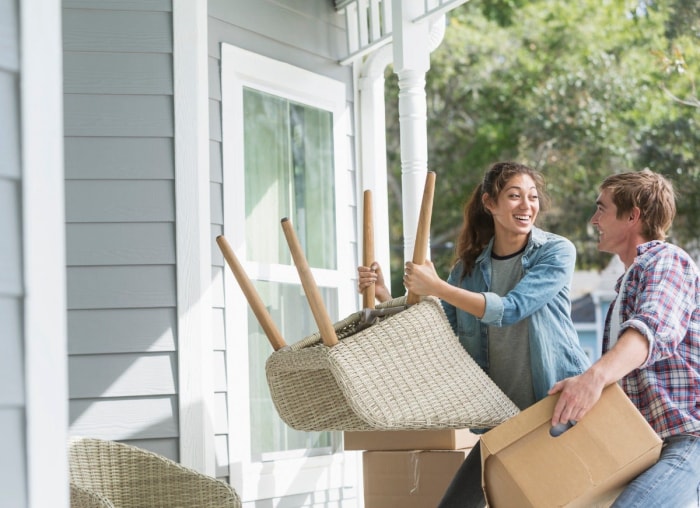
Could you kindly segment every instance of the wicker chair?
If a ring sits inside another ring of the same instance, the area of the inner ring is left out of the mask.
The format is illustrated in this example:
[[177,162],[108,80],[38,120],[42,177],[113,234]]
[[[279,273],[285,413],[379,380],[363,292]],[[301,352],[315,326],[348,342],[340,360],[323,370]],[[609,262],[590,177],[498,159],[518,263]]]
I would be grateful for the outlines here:
[[102,495],[79,486],[71,481],[70,486],[70,492],[71,508],[115,508],[111,502]]
[[70,440],[68,453],[69,457],[72,508],[241,508],[241,502],[235,490],[227,483],[202,474],[154,453],[127,444],[90,438],[75,437]]

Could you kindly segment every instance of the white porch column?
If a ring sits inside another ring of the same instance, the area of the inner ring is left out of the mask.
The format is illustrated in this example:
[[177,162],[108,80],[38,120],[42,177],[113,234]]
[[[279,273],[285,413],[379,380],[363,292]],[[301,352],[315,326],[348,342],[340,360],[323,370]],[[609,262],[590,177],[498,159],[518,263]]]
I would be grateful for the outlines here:
[[[360,147],[357,155],[361,158],[360,191],[360,198],[363,191],[368,189],[372,191],[375,246],[375,258],[379,263],[386,277],[390,278],[390,261],[388,196],[386,150],[385,99],[385,84],[384,73],[392,58],[391,46],[384,46],[371,54],[361,66],[359,72],[358,102],[360,112],[356,117],[361,121],[360,130]],[[362,206],[358,205],[358,224],[362,224]]]
[[392,0],[393,26],[394,70],[399,79],[399,116],[402,176],[402,204],[404,239],[404,260],[410,260],[413,254],[419,210],[427,171],[427,109],[425,89],[425,75],[429,68],[430,42],[428,22],[413,23],[413,19],[422,14],[422,3],[418,1]]

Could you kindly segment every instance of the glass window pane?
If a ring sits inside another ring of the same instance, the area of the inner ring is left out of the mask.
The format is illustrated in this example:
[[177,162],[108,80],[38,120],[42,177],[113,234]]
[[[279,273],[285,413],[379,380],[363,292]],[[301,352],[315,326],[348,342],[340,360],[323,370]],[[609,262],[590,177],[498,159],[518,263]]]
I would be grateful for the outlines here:
[[334,174],[333,167],[332,118],[329,112],[298,105],[290,104],[290,113],[295,190],[295,202],[299,236],[310,266],[320,267],[332,269],[336,268],[335,238]]
[[291,264],[291,257],[286,243],[280,233],[279,220],[289,215],[291,204],[290,143],[287,100],[245,89],[244,94],[245,197],[247,258],[263,263]]
[[[329,269],[337,268],[335,221],[335,185],[333,161],[333,134],[332,116],[330,112],[294,103],[272,95],[244,88],[244,129],[247,254],[249,259],[266,263],[292,264],[291,258],[279,227],[279,220],[286,216],[291,220],[310,266]],[[270,230],[270,234],[259,234]]]

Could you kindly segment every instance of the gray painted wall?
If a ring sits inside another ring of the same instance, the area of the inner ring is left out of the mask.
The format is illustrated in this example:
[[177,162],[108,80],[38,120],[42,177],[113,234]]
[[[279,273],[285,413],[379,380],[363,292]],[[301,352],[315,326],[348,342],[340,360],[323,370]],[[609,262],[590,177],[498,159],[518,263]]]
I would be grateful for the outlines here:
[[[172,7],[170,0],[63,0],[66,230],[70,433],[131,442],[177,460],[179,444],[176,285],[175,203]],[[209,5],[209,81],[212,279],[224,269],[224,261],[213,239],[223,231],[220,45],[225,42],[347,82],[350,112],[353,92],[351,68],[338,66],[345,47],[344,23],[329,0],[258,1],[236,0],[210,0]],[[217,476],[228,477],[228,436],[223,288],[214,288],[212,320],[215,369]],[[302,506],[314,499],[334,504],[349,494],[341,491],[315,493],[289,505]]]
[[131,442],[178,460],[177,342],[176,319],[173,64],[172,6],[170,0],[113,1],[65,0],[63,6],[66,229],[70,433]]
[[22,174],[20,162],[20,143],[19,50],[18,5],[16,0],[0,0],[0,236],[2,243],[0,251],[0,343],[3,352],[0,356],[0,431],[2,435],[2,452],[0,456],[0,491],[3,505],[17,507],[27,506],[26,445],[25,427],[26,407],[24,392],[24,333],[22,325],[22,302],[24,294],[22,276],[22,214],[20,194]]

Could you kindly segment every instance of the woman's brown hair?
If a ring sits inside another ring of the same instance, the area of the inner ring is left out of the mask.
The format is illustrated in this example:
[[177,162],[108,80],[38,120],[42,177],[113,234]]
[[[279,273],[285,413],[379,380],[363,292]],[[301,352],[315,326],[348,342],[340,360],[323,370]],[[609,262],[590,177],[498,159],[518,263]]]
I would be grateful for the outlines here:
[[462,271],[460,279],[472,273],[476,260],[495,234],[495,228],[493,218],[483,205],[483,195],[487,194],[492,201],[497,201],[501,192],[512,177],[521,174],[527,174],[535,182],[540,202],[540,209],[545,210],[547,203],[547,198],[545,194],[545,183],[544,178],[538,171],[519,163],[506,161],[494,163],[486,172],[482,181],[474,190],[469,200],[464,206],[462,227],[457,241],[455,253],[455,263],[462,262]]

